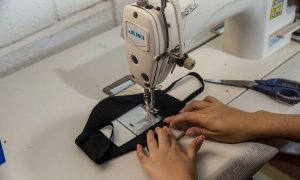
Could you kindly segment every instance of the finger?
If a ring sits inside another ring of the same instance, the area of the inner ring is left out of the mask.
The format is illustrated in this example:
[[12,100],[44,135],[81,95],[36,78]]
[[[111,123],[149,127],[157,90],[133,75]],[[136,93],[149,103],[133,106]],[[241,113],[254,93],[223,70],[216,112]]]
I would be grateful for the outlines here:
[[170,142],[169,135],[165,129],[163,128],[157,127],[155,130],[155,131],[158,136],[158,140],[159,148],[166,148],[170,147]]
[[199,136],[201,135],[205,135],[203,136],[207,137],[211,138],[216,139],[216,138],[218,135],[218,133],[202,127],[192,127],[188,129],[185,134],[188,136],[193,137]]
[[147,143],[148,149],[150,153],[158,149],[158,144],[155,138],[154,133],[152,130],[149,130],[147,134]]
[[195,161],[196,157],[198,151],[202,145],[205,138],[205,136],[201,135],[194,139],[194,141],[192,141],[192,142],[188,147],[187,152],[187,156],[193,161]]
[[197,101],[195,100],[193,101],[188,105],[184,108],[184,112],[190,112],[196,110],[198,110],[206,108],[210,106],[210,103],[209,103],[205,101]]
[[138,158],[142,165],[144,165],[148,158],[145,154],[143,149],[141,145],[139,144],[138,143],[136,150],[136,151]]
[[199,127],[196,126],[192,127],[186,130],[186,133],[185,133],[187,136],[194,137],[202,135],[202,131],[201,133],[202,129]]
[[224,104],[216,98],[212,96],[208,96],[204,98],[203,101],[211,103],[215,103]]
[[177,141],[175,137],[170,128],[169,128],[165,126],[163,128],[166,130],[169,135],[171,145],[177,144]]
[[205,114],[201,114],[196,112],[187,112],[171,117],[170,118],[170,127],[174,127],[181,123],[191,123],[191,124],[203,127],[205,127],[206,121],[206,116]]
[[164,122],[169,124],[171,122],[172,118],[172,116],[167,118],[166,119],[165,117]]

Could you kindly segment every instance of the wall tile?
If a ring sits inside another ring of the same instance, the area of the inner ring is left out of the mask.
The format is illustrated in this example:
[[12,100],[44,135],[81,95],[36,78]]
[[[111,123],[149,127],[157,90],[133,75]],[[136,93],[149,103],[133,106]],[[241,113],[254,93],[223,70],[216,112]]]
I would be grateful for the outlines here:
[[114,9],[114,15],[117,23],[120,24],[122,21],[123,13],[123,9],[125,5],[130,4],[136,2],[135,0],[111,0],[113,1]]
[[28,0],[24,1],[16,0],[2,0],[0,3],[0,48],[4,47],[23,38],[43,29],[51,25],[56,21],[55,14],[54,6],[52,1],[48,0]]
[[103,1],[105,0],[54,0],[55,5],[57,14],[58,15],[58,19],[61,19],[74,13],[91,6]]
[[88,39],[115,26],[114,20],[113,19],[112,6],[111,2],[103,1],[84,11],[79,12],[67,18],[55,23],[43,30],[33,34],[28,37],[16,42],[5,48],[0,48],[0,78],[17,71],[31,64],[61,51],[80,42]]

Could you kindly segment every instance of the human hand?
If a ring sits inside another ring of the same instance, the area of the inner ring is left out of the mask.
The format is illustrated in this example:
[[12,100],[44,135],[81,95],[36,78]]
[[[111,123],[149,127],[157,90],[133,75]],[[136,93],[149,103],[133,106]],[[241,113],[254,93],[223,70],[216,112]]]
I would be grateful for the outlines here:
[[197,179],[197,172],[195,162],[197,152],[200,148],[204,140],[204,136],[200,136],[194,139],[194,140],[188,147],[187,151],[183,152],[178,145],[174,136],[169,128],[165,127],[163,128],[156,128],[155,131],[158,136],[158,142],[154,136],[154,132],[150,130],[147,134],[147,142],[149,153],[149,155],[146,155],[143,150],[141,145],[137,145],[137,149],[136,152],[139,160],[142,166],[146,172],[152,180],[193,180]]
[[173,116],[166,119],[165,118],[165,122],[170,123],[170,127],[174,127],[181,123],[187,122],[195,126],[188,129],[187,128],[186,135],[190,136],[194,136],[203,135],[210,138],[221,141],[228,142],[239,142],[251,139],[258,138],[260,129],[263,124],[259,122],[259,112],[255,113],[251,113],[245,112],[229,106],[225,105],[215,98],[208,95],[203,101],[193,101],[184,109],[184,113],[179,115]]

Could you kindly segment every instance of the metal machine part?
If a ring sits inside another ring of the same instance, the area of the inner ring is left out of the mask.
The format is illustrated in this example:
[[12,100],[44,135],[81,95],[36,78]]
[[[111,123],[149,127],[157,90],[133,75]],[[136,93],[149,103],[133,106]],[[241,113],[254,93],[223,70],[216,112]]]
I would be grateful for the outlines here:
[[126,89],[134,85],[135,83],[131,78],[131,76],[129,75],[126,76],[114,82],[108,86],[103,89],[103,91],[106,95],[110,96],[114,96],[120,93]]
[[152,114],[157,114],[157,110],[155,108],[155,102],[154,89],[149,89],[151,90],[145,89],[144,90],[144,100],[145,106],[144,106],[147,112],[151,113]]
[[157,123],[161,121],[162,121],[163,118],[158,115],[154,115],[150,113],[145,110],[142,104],[140,104],[118,118],[112,122],[114,126],[113,127],[107,126],[99,130],[108,138],[110,138],[113,130],[113,136],[112,141],[115,145],[119,147],[125,144],[137,136],[144,132]]
[[118,118],[118,121],[133,133],[137,136],[138,135],[142,133],[157,123],[161,121],[162,121],[162,117],[153,114],[148,112],[142,105],[139,105],[134,108]]

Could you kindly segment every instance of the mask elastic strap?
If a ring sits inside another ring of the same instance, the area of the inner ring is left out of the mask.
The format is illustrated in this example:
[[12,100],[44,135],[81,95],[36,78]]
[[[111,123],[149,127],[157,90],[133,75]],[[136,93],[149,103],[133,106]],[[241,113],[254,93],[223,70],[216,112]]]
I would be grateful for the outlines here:
[[165,89],[163,91],[167,93],[168,92],[180,81],[184,78],[188,76],[192,76],[198,79],[200,83],[201,87],[192,93],[182,101],[185,103],[186,103],[190,101],[196,97],[202,92],[203,92],[204,88],[204,81],[202,77],[198,74],[195,72],[190,72],[190,73],[182,77],[175,81]]

